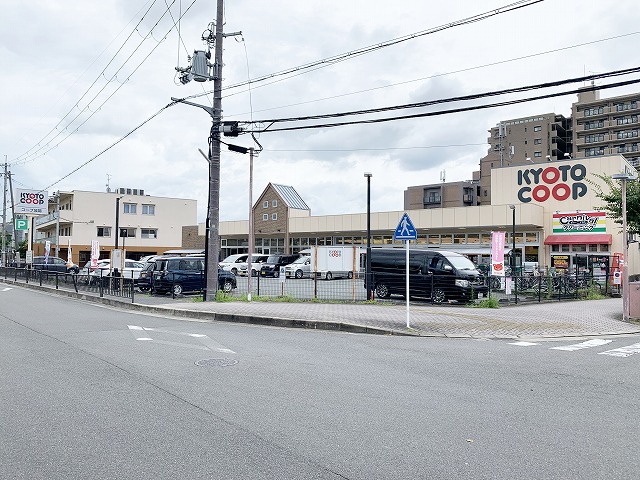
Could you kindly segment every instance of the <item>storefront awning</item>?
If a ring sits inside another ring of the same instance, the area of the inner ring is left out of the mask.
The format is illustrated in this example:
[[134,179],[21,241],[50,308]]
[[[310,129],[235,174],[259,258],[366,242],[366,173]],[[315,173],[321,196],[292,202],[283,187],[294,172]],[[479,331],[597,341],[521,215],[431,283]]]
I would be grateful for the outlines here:
[[561,235],[551,235],[547,236],[544,242],[545,245],[564,244],[612,244],[612,234],[563,234]]

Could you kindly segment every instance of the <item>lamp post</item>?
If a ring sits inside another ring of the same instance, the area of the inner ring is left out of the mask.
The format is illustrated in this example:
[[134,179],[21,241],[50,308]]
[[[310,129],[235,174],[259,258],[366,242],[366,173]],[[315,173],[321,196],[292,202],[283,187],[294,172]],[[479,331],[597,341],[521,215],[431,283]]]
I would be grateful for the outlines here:
[[629,321],[629,289],[628,266],[628,242],[627,223],[626,190],[626,185],[627,181],[636,179],[637,177],[628,173],[621,173],[612,175],[612,179],[621,181],[621,190],[622,204],[621,208],[622,218],[623,240],[623,259],[624,261],[622,269],[623,321]]
[[370,203],[370,188],[372,173],[368,172],[364,173],[364,175],[367,179],[367,238],[366,261],[366,266],[365,277],[367,296],[367,300],[372,300],[373,296],[373,292],[371,286],[371,226]]
[[518,301],[517,289],[516,272],[516,216],[515,205],[509,205],[509,207],[512,211],[512,244],[511,267],[512,277],[514,284],[515,300],[516,305]]

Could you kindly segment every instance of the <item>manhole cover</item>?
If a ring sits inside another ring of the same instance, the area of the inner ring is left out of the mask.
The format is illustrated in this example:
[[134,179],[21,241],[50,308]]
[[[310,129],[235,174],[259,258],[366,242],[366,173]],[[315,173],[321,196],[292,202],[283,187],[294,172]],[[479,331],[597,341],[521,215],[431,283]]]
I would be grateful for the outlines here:
[[235,359],[225,358],[212,358],[210,359],[205,359],[196,361],[194,365],[201,366],[224,367],[236,365],[239,361]]

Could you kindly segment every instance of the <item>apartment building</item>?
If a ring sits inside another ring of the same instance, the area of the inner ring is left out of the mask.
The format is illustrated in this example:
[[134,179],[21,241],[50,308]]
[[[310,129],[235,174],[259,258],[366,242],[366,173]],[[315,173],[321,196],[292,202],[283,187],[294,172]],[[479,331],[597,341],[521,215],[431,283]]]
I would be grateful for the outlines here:
[[404,193],[404,208],[408,210],[457,207],[478,205],[478,201],[477,194],[478,190],[477,186],[479,177],[468,181],[458,182],[451,182],[408,187]]
[[548,113],[503,121],[489,130],[488,144],[489,148],[487,155],[480,160],[480,172],[475,175],[479,178],[478,199],[478,205],[491,204],[491,174],[493,169],[506,167],[519,166],[563,160],[571,157],[572,149],[572,124],[571,119],[554,113]]
[[45,243],[50,241],[50,255],[55,255],[56,249],[60,257],[67,259],[68,244],[71,244],[73,262],[82,265],[90,260],[91,242],[95,240],[99,242],[100,250],[100,258],[108,258],[116,243],[116,233],[120,233],[118,240],[118,246],[125,249],[128,258],[138,259],[145,255],[158,254],[168,250],[182,248],[182,226],[197,224],[197,201],[192,199],[159,197],[146,195],[143,189],[121,188],[114,192],[62,191],[49,198],[48,214],[33,219],[32,225],[35,230],[33,247],[34,255],[44,255]]
[[639,134],[640,126],[638,119],[640,111],[640,93],[601,99],[599,91],[591,90],[586,90],[578,94],[578,101],[572,105],[572,114],[574,126],[572,139],[575,158],[580,158],[618,154],[623,155],[631,165],[637,168],[640,164]]

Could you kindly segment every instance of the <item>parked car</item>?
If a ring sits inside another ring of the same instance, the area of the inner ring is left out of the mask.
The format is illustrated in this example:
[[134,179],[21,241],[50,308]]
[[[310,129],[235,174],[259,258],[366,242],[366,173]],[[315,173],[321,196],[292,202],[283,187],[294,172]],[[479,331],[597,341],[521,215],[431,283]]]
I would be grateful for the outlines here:
[[139,275],[137,279],[134,280],[134,285],[138,287],[140,291],[146,292],[151,290],[153,283],[153,273],[156,266],[156,261],[148,261],[144,266]]
[[[231,271],[235,275],[238,271],[238,265],[244,262],[245,264],[249,254],[235,254],[227,257],[219,263],[219,267],[227,271]],[[235,271],[232,270],[235,268]]]
[[[156,259],[156,264],[153,275],[152,293],[164,294],[171,291],[176,295],[179,295],[186,292],[194,292],[204,290],[206,274],[205,266],[203,257],[165,257]],[[227,272],[219,268],[218,271],[218,289],[222,290],[227,294],[237,287],[236,278],[231,272]]]
[[[111,277],[113,273],[113,270],[109,259],[98,260],[98,267],[89,273],[89,283],[94,284],[99,281],[100,278],[104,278]],[[139,277],[140,273],[144,267],[143,263],[129,259],[125,259],[124,264],[124,269],[120,272],[120,276],[126,281],[134,281]]]
[[[247,257],[244,261],[235,263],[227,266],[223,267],[223,270],[230,271],[236,275],[247,275],[248,265],[248,254]],[[257,276],[260,270],[261,264],[265,262],[269,255],[265,254],[252,254],[252,276]]]
[[301,256],[298,254],[291,254],[287,255],[271,255],[267,258],[266,262],[262,264],[260,271],[260,277],[279,277],[280,272],[280,268],[294,262],[294,261]]
[[294,278],[300,279],[304,277],[308,277],[313,275],[311,268],[312,261],[310,256],[301,256],[292,263],[285,266],[285,274],[287,278],[293,277]]
[[[482,275],[468,258],[461,254],[448,251],[415,249],[410,251],[409,262],[410,296],[431,298],[433,303],[442,303],[448,300],[467,301],[487,295],[488,290]],[[386,298],[393,294],[406,295],[406,250],[394,248],[374,248],[371,252],[371,270],[373,274],[373,288],[379,298]]]
[[63,258],[48,256],[50,257],[40,256],[34,256],[32,264],[32,268],[38,270],[42,270],[54,272],[69,273],[79,273],[79,266],[74,264],[68,265],[66,260],[61,259]]

